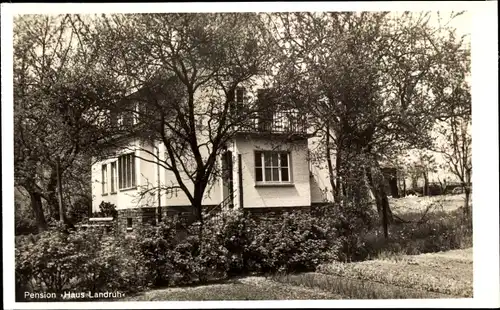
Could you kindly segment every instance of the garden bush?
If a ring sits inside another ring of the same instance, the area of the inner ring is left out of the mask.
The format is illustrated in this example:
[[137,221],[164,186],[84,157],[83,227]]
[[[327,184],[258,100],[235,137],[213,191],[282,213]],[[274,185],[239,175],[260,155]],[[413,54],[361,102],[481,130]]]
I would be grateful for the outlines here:
[[98,230],[72,231],[59,225],[43,233],[16,237],[16,295],[21,302],[25,291],[53,292],[70,291],[110,291],[133,292],[149,286],[171,286],[186,285],[250,273],[272,274],[311,271],[321,264],[335,260],[346,261],[355,261],[377,256],[385,252],[408,254],[443,251],[472,245],[471,217],[464,220],[463,211],[459,209],[451,213],[435,212],[423,224],[418,222],[394,224],[389,227],[389,240],[385,240],[373,208],[345,204],[342,209],[335,205],[328,205],[310,212],[286,213],[273,217],[259,219],[238,210],[205,219],[202,226],[197,223],[189,224],[176,217],[166,218],[155,226],[148,225],[140,227],[127,235],[106,235]]
[[329,230],[328,235],[332,242],[338,242],[340,246],[338,260],[343,261],[357,261],[366,258],[369,254],[370,250],[366,242],[366,238],[375,227],[378,216],[372,206],[367,203],[361,206],[348,202],[341,207],[337,204],[332,204],[323,206],[314,210],[314,216],[318,218],[322,227],[325,227]]
[[102,201],[99,206],[99,212],[93,212],[92,216],[97,217],[111,217],[116,218],[118,212],[116,208],[116,205],[113,204],[105,201]]
[[84,231],[68,231],[65,227],[57,226],[34,237],[29,237],[17,240],[15,252],[16,296],[19,301],[23,301],[25,291],[34,292],[47,292],[56,293],[58,299],[63,291],[85,292],[90,291],[94,292],[110,290],[125,292],[135,291],[147,285],[147,278],[139,254],[112,237],[103,235],[91,229]]
[[[375,257],[384,252],[398,253],[411,255],[425,253],[444,251],[472,246],[472,217],[464,218],[461,208],[451,212],[435,212],[428,216],[427,220],[422,223],[416,221],[408,223],[400,223],[389,226],[389,240],[385,240],[380,228],[375,229],[367,236],[366,241],[367,248],[371,257]],[[420,216],[407,215],[407,218],[416,218]]]
[[246,222],[247,227],[246,231],[249,235],[248,240],[252,240],[246,246],[243,251],[245,268],[250,271],[267,273],[282,272],[297,272],[309,270],[313,270],[315,266],[326,261],[337,259],[339,245],[337,241],[331,238],[331,230],[329,226],[320,224],[325,224],[309,214],[284,213],[273,219],[257,221],[250,220]]
[[157,286],[172,286],[206,282],[211,279],[226,277],[229,266],[228,261],[229,253],[224,244],[223,230],[222,225],[217,225],[217,221],[208,220],[203,226],[200,243],[199,232],[199,226],[195,224],[187,225],[177,217],[166,219],[155,227],[151,226],[140,228],[133,236],[135,241],[143,256],[145,265],[153,284]]
[[149,277],[155,286],[172,286],[206,282],[215,279],[222,279],[229,276],[255,272],[259,273],[294,272],[312,270],[320,263],[336,259],[340,245],[337,238],[332,237],[335,232],[327,221],[322,221],[308,214],[300,214],[286,213],[274,219],[258,221],[240,211],[236,210],[221,216],[205,219],[201,235],[199,234],[200,224],[183,225],[176,217],[166,219],[156,227],[145,227],[136,231],[132,236],[141,252]]

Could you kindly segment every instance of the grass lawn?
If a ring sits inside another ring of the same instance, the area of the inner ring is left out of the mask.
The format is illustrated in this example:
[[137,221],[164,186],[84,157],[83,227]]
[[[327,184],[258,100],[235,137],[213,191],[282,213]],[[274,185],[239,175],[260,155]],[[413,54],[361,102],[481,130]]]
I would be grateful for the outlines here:
[[370,261],[352,263],[334,263],[321,266],[317,273],[306,273],[294,275],[280,275],[269,278],[261,277],[249,277],[231,280],[221,284],[201,285],[203,286],[155,289],[122,299],[120,301],[192,301],[215,300],[302,300],[325,299],[388,299],[449,298],[472,297],[472,248],[468,249],[417,255],[394,256]]
[[323,265],[318,268],[318,272],[328,275],[349,279],[355,279],[375,282],[387,285],[388,289],[392,286],[414,290],[417,295],[424,291],[429,293],[429,298],[436,297],[435,294],[446,294],[449,298],[460,297],[472,297],[473,291],[472,249],[467,249],[417,255],[394,256],[375,260],[353,263],[335,263]]
[[215,284],[192,287],[176,288],[156,289],[122,299],[119,301],[193,301],[216,300],[300,300],[323,299],[341,299],[341,296],[332,293],[314,289],[278,283],[261,277],[248,277],[235,280],[231,280],[223,284]]

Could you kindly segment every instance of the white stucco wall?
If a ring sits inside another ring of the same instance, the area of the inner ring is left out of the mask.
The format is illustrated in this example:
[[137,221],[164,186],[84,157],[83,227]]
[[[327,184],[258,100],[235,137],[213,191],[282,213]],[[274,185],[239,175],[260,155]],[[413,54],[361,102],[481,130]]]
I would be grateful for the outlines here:
[[[272,142],[264,138],[253,137],[251,138],[242,136],[235,139],[233,146],[235,153],[235,169],[238,169],[237,154],[241,154],[242,162],[243,194],[243,200],[244,208],[271,207],[288,207],[309,206],[311,203],[311,192],[309,178],[309,171],[307,157],[307,140],[285,144],[278,141]],[[291,181],[292,185],[286,186],[275,185],[267,186],[256,186],[255,175],[255,150],[265,150],[290,151]],[[238,189],[238,177],[237,173],[234,179],[236,188]],[[241,192],[237,191],[236,200],[238,203]]]
[[[92,165],[92,193],[93,197],[92,208],[93,212],[99,211],[99,204],[103,201],[109,202],[115,204],[118,209],[122,209],[142,207],[154,207],[158,206],[158,194],[157,189],[159,184],[163,188],[168,185],[177,184],[174,173],[162,167],[157,167],[155,155],[157,151],[155,147],[159,147],[160,157],[163,156],[164,148],[161,144],[155,146],[139,144],[138,142],[134,141],[116,151],[117,156],[103,160]],[[132,152],[136,155],[135,163],[136,173],[136,188],[121,191],[118,187],[118,176],[116,176],[116,193],[110,193],[111,171],[110,163],[118,160],[119,154],[124,154]],[[187,206],[191,205],[188,198],[181,189],[169,191],[161,191],[161,206]],[[221,200],[221,191],[219,182],[217,180],[212,186],[207,189],[203,203],[205,205],[210,205],[219,204]],[[102,194],[102,175],[101,168],[103,164],[107,164],[108,180],[108,193]],[[187,189],[193,190],[192,182],[186,181]],[[149,188],[150,192],[144,194]],[[158,180],[158,171],[160,178]]]
[[[116,156],[97,162],[92,165],[92,197],[93,195],[92,208],[93,212],[99,211],[99,206],[102,201],[110,202],[116,205],[117,209],[135,208],[149,205],[154,207],[154,203],[149,196],[141,198],[139,194],[150,184],[155,181],[154,170],[154,164],[148,162],[142,159],[151,159],[151,156],[145,150],[151,150],[153,146],[140,145],[138,141],[133,141],[123,145],[125,146],[116,151]],[[110,193],[111,183],[111,167],[110,163],[117,162],[119,156],[123,154],[132,153],[136,155],[135,161],[136,177],[136,187],[133,189],[120,190],[118,187],[118,168],[117,166],[115,181],[116,193]],[[107,164],[108,184],[108,191],[104,195],[102,191],[102,165]]]

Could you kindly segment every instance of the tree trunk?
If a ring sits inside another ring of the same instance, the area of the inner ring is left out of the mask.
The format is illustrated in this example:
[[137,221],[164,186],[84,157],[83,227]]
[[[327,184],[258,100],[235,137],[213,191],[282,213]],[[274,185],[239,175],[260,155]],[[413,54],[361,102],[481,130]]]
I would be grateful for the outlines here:
[[388,200],[387,194],[384,188],[384,177],[380,170],[377,163],[376,167],[377,171],[377,175],[379,175],[378,181],[375,181],[370,168],[366,168],[367,177],[372,191],[375,198],[376,205],[379,216],[382,221],[382,224],[385,238],[388,239],[388,228],[389,224],[393,222],[393,217]]
[[464,208],[464,215],[467,217],[471,216],[470,215],[470,207],[469,203],[470,199],[470,190],[466,185],[464,188],[465,195]]
[[406,195],[406,181],[404,177],[403,180],[403,197],[406,197],[407,193]]
[[423,192],[423,196],[429,196],[429,187],[428,176],[427,172],[425,172],[423,173],[424,181]]
[[60,215],[59,206],[57,195],[58,180],[57,171],[58,170],[54,169],[51,172],[49,180],[47,187],[47,201],[52,219],[56,220],[60,219]]
[[36,192],[28,191],[30,196],[32,210],[35,217],[39,233],[40,232],[47,230],[47,223],[44,214],[42,205],[41,194]]
[[342,158],[341,149],[340,145],[337,145],[336,160],[336,168],[335,166],[336,172],[336,199],[340,204],[341,207],[342,205],[342,198],[344,190],[344,187],[342,183],[341,171],[342,167]]
[[332,190],[332,196],[334,201],[338,200],[337,199],[337,191],[335,183],[334,178],[333,164],[332,164],[329,140],[329,132],[327,132],[326,150],[326,154],[328,167],[329,179]]
[[58,197],[59,213],[59,219],[62,223],[66,223],[67,222],[65,214],[63,198],[62,185],[61,173],[59,160],[57,160],[56,168],[57,180]]

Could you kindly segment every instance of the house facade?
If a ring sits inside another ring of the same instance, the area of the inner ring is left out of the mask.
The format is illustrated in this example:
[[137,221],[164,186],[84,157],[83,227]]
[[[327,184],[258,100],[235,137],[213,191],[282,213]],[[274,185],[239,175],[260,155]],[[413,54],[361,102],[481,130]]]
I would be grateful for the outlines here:
[[[219,207],[241,208],[258,212],[273,209],[309,208],[316,203],[323,203],[329,198],[324,196],[319,184],[329,184],[327,173],[315,173],[311,168],[308,157],[310,142],[305,117],[301,116],[295,111],[267,111],[265,117],[258,115],[250,120],[250,125],[238,129],[227,144],[218,159],[218,164],[225,173],[213,181],[206,190],[202,205],[207,209]],[[100,203],[106,202],[114,204],[118,211],[118,223],[123,229],[131,230],[137,225],[144,222],[155,222],[160,211],[162,217],[182,213],[192,213],[191,203],[183,191],[178,188],[175,175],[161,164],[166,158],[166,149],[162,142],[144,141],[140,139],[129,138],[122,141],[110,154],[106,159],[97,161],[92,165],[92,212],[99,212]],[[245,95],[236,93],[236,103],[242,103],[258,91],[244,89]],[[191,190],[194,186],[186,179],[186,186]],[[133,119],[128,121],[133,124]]]
[[[328,170],[310,163],[309,152],[317,146],[318,138],[310,136],[306,118],[292,110],[276,110],[251,118],[250,125],[237,130],[225,147],[218,159],[219,166],[224,173],[216,177],[206,190],[202,204],[206,209],[217,208],[239,208],[256,212],[265,212],[271,210],[287,210],[309,208],[314,205],[333,200]],[[167,158],[165,145],[159,141],[146,141],[134,138],[123,139],[107,159],[95,162],[92,166],[92,189],[93,199],[92,212],[98,212],[101,202],[113,203],[118,209],[118,225],[125,230],[133,230],[136,225],[146,222],[155,223],[159,216],[166,217],[181,213],[192,214],[193,209],[187,195],[177,185],[176,178],[173,172],[165,168],[162,164]],[[388,181],[388,194],[397,197],[398,187],[396,170],[388,169],[386,177]],[[244,96],[241,90],[236,96],[236,104],[244,104],[245,98],[257,93],[258,88],[246,92],[249,96]],[[185,185],[191,190],[195,186],[186,179]],[[129,124],[133,124],[134,119],[128,119]]]

